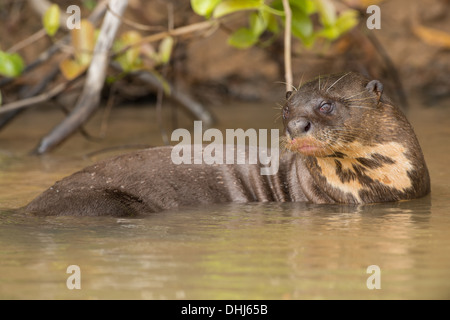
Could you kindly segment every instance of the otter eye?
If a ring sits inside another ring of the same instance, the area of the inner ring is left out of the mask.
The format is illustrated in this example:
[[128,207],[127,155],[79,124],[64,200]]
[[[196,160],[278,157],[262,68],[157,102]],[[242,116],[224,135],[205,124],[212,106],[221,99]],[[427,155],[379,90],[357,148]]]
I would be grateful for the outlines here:
[[332,112],[334,109],[334,105],[332,103],[328,102],[324,102],[320,105],[319,110],[320,112],[324,114],[328,114]]
[[284,120],[288,120],[287,119],[289,115],[289,107],[287,106],[286,105],[283,109],[282,115]]

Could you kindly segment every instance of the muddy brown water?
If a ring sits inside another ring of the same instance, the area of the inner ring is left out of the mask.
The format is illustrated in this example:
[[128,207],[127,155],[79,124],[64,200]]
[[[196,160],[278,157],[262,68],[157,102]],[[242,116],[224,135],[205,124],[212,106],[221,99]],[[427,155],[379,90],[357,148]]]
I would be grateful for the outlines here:
[[[52,154],[41,157],[31,157],[26,154],[36,143],[41,135],[51,128],[61,117],[55,110],[29,111],[0,134],[0,299],[415,299],[450,299],[450,117],[450,108],[443,105],[432,109],[413,108],[408,115],[422,144],[432,178],[432,194],[425,198],[412,201],[361,206],[296,204],[235,204],[179,209],[134,219],[51,217],[41,218],[22,215],[15,210],[27,203],[56,180],[98,160],[113,155],[107,152],[86,157],[90,152],[111,146],[130,144],[162,145],[153,109],[129,106],[115,110],[112,114],[103,142],[90,142],[78,135]],[[222,120],[217,128],[280,128],[281,122],[274,122],[277,112],[271,104],[231,104],[215,109]],[[66,283],[69,276],[66,268],[71,265],[79,265],[81,290],[68,290]],[[369,289],[367,267],[378,265],[380,289]],[[98,134],[101,120],[100,114],[87,125],[91,133]],[[190,120],[183,119],[182,124],[189,125]]]

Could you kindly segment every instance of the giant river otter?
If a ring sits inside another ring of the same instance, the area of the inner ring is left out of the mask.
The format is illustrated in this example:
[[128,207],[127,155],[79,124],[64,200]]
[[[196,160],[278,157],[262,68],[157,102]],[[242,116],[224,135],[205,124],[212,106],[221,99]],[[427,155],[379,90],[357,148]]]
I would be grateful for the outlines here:
[[404,200],[422,197],[430,192],[429,175],[421,149],[413,129],[403,114],[383,93],[383,85],[377,80],[371,81],[356,73],[350,73],[322,76],[305,83],[294,92],[289,92],[282,112],[284,128],[278,172],[270,175],[261,175],[261,162],[250,164],[177,164],[172,161],[172,147],[159,147],[127,154],[95,164],[60,181],[36,198],[25,208],[27,212],[40,215],[131,216],[150,213],[176,207],[231,202],[278,201],[300,201],[318,203],[353,203],[358,204]]

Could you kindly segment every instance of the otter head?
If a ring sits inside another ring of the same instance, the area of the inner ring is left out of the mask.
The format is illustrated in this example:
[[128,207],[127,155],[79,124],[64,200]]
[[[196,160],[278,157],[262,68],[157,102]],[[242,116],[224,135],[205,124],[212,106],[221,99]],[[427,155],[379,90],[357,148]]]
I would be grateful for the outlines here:
[[424,158],[413,129],[400,110],[394,106],[383,93],[383,85],[377,80],[370,81],[360,74],[350,73],[322,76],[304,84],[295,93],[288,92],[287,101],[283,109],[283,120],[286,139],[286,148],[292,152],[298,153],[309,170],[314,181],[327,195],[333,202],[356,203],[378,202],[417,198],[429,193],[429,177]]

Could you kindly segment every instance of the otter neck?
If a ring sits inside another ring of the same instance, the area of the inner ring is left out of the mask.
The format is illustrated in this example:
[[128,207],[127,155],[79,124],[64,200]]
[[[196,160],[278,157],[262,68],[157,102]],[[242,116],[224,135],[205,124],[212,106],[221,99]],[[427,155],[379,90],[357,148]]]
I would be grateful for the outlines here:
[[308,156],[304,158],[306,165],[315,181],[327,194],[330,198],[339,203],[365,203],[387,201],[396,201],[401,199],[414,188],[410,173],[414,170],[413,162],[409,160],[408,151],[401,143],[392,142],[363,146],[356,142],[352,142],[346,149],[331,155],[323,157]]

